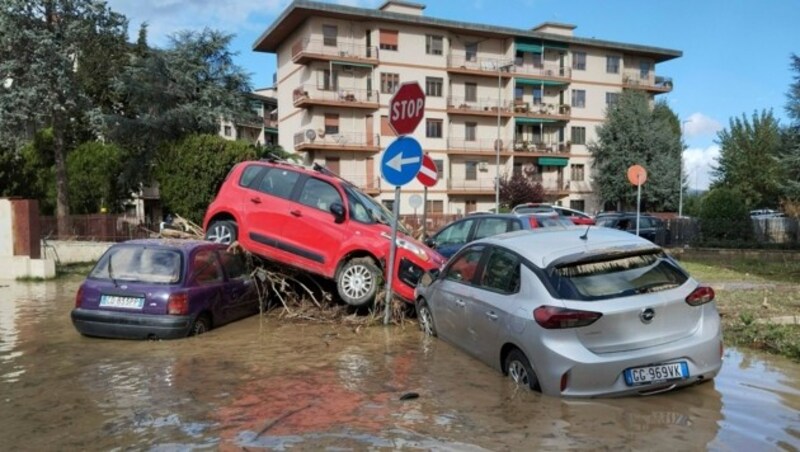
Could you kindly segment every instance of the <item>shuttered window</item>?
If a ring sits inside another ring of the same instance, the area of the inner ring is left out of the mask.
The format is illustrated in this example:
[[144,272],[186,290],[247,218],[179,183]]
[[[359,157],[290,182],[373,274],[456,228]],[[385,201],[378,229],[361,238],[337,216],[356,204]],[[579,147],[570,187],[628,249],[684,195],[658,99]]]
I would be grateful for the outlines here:
[[339,114],[329,114],[325,113],[325,134],[339,134]]
[[380,29],[380,49],[398,51],[398,30],[390,30]]

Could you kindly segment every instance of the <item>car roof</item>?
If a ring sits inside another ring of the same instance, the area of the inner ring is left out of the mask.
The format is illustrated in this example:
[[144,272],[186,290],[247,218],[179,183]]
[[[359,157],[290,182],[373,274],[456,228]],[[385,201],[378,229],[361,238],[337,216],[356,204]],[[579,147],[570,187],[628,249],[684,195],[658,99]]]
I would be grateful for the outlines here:
[[203,247],[209,247],[223,249],[228,246],[208,241],[196,239],[177,239],[161,238],[159,239],[136,239],[118,243],[113,246],[144,246],[170,248],[187,252]]
[[[498,245],[514,250],[540,268],[545,268],[555,261],[568,256],[579,255],[587,255],[626,250],[650,249],[651,250],[661,248],[647,240],[626,232],[608,228],[590,226],[586,228],[580,227],[562,229],[558,228],[546,228],[535,230],[522,230],[485,238],[472,243],[482,243]],[[586,234],[586,240],[580,238]]]

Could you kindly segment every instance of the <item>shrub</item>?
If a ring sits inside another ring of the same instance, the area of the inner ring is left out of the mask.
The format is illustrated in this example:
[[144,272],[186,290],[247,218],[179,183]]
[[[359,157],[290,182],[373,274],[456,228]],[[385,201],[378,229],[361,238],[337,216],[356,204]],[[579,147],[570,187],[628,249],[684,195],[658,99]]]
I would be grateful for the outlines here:
[[86,142],[77,147],[74,151],[70,152],[67,158],[67,166],[70,204],[73,214],[88,214],[101,212],[101,208],[105,207],[112,212],[121,212],[123,202],[130,197],[131,193],[119,179],[123,169],[122,162],[122,151],[117,146],[98,142]]
[[703,198],[700,209],[700,228],[702,237],[704,241],[720,240],[725,241],[748,241],[752,236],[752,227],[748,207],[744,202],[742,196],[736,191],[728,188],[720,187],[712,190]]

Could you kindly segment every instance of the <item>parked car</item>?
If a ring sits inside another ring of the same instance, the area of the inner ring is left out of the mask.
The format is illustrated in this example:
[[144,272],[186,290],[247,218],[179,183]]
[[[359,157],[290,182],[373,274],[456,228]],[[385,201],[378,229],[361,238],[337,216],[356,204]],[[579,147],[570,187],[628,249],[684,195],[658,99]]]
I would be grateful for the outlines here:
[[82,335],[112,338],[143,339],[171,339],[204,333],[213,328],[259,312],[259,299],[242,256],[228,252],[225,246],[198,240],[150,240],[129,241],[111,246],[98,262],[78,290],[71,318],[74,326]]
[[561,206],[542,203],[526,203],[515,206],[512,211],[515,213],[541,213],[554,212],[564,219],[570,220],[573,224],[580,225],[594,225],[595,221],[592,217],[584,212],[577,210]]
[[750,211],[750,215],[751,219],[762,219],[777,218],[781,218],[785,216],[785,214],[781,212],[771,209],[764,208],[760,209],[755,209]]
[[[596,225],[602,227],[611,228],[625,231],[632,234],[636,234],[636,212],[608,212],[599,214],[596,218]],[[666,227],[664,221],[656,217],[646,214],[639,214],[639,236],[659,245],[664,245],[666,240]]]
[[[374,199],[350,183],[320,166],[311,168],[274,160],[244,162],[235,166],[222,184],[215,199],[209,206],[203,223],[207,239],[223,243],[239,242],[245,249],[264,258],[335,280],[338,294],[347,303],[354,306],[365,306],[374,302],[390,251],[392,213]],[[441,267],[446,259],[415,239],[401,226],[398,234],[396,260],[393,275],[393,292],[409,302],[413,302],[413,292],[419,278],[425,271]]]
[[486,214],[478,216],[469,216],[455,221],[444,227],[431,237],[426,240],[426,244],[440,253],[444,257],[449,258],[468,243],[482,238],[513,231],[546,227],[567,227],[573,224],[567,220],[561,220],[556,213],[543,213],[523,215],[509,214]]
[[551,395],[578,397],[653,394],[713,379],[721,369],[722,343],[720,320],[714,301],[714,290],[698,283],[656,244],[620,231],[604,228],[573,228],[561,230],[522,231],[491,237],[468,244],[450,260],[441,272],[426,273],[417,289],[417,314],[422,331],[439,337],[501,371],[522,386]]

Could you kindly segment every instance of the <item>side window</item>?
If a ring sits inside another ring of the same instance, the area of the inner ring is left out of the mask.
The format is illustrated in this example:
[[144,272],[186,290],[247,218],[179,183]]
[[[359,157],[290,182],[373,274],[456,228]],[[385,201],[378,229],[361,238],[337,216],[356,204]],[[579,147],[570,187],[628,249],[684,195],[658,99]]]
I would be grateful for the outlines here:
[[239,185],[243,187],[252,188],[251,185],[256,181],[257,177],[265,168],[261,166],[257,165],[250,165],[243,171],[239,181]]
[[192,272],[193,278],[198,285],[206,285],[223,282],[224,278],[222,268],[215,252],[211,250],[201,250],[195,254],[192,260]]
[[262,192],[283,198],[289,199],[299,176],[299,173],[281,168],[271,168],[262,179],[259,185],[258,190]]
[[337,203],[342,203],[341,196],[334,186],[324,181],[314,178],[308,178],[305,183],[299,198],[299,202],[304,205],[328,212],[332,204]]
[[453,225],[439,233],[436,238],[436,244],[440,246],[458,244],[463,244],[467,242],[468,236],[474,222],[474,220],[468,220]]
[[491,252],[484,271],[481,278],[480,285],[484,288],[506,294],[510,294],[518,292],[520,284],[520,261],[518,257],[509,251],[495,247]]
[[522,229],[522,225],[520,220],[510,220],[509,225],[508,232],[517,231]]
[[247,277],[247,268],[242,254],[235,254],[225,251],[221,251],[219,254],[224,269],[229,279],[230,280],[239,279],[243,279]]
[[474,238],[475,240],[500,234],[507,232],[509,229],[509,222],[507,219],[499,218],[487,218],[479,221],[476,233]]
[[[652,221],[652,219],[645,217],[640,217],[639,219],[640,229],[646,228],[650,228],[654,227],[654,221]],[[634,229],[635,227],[635,219],[634,221]]]
[[482,256],[484,247],[480,246],[478,247],[474,247],[460,255],[446,270],[445,279],[461,282],[470,283],[474,278],[479,263]]

